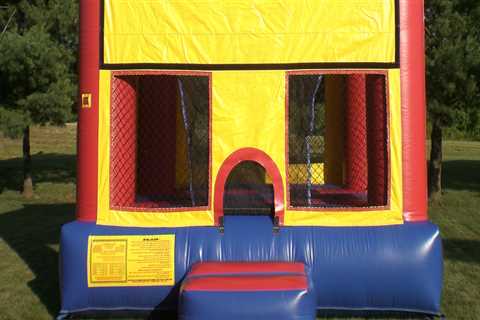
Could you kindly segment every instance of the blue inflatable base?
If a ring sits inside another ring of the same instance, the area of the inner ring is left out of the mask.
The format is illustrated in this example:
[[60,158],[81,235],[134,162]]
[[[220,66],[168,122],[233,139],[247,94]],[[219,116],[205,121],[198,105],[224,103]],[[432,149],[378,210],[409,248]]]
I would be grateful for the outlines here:
[[[62,227],[60,264],[62,304],[61,315],[100,311],[148,311],[156,309],[172,310],[177,308],[180,283],[194,263],[204,261],[283,261],[305,263],[311,271],[317,309],[347,310],[400,311],[439,315],[443,270],[442,248],[438,228],[430,223],[408,223],[396,226],[335,228],[319,227],[282,227],[279,233],[274,233],[271,218],[263,216],[226,216],[225,221],[225,230],[223,234],[213,227],[175,228],[130,228],[103,226],[87,223],[73,222]],[[175,234],[175,286],[89,288],[87,281],[87,260],[88,236],[93,235],[155,235]]]
[[186,293],[183,297],[183,303],[187,306],[182,309],[177,320],[240,320],[251,319],[274,320],[316,320],[315,308],[312,309],[312,302],[309,295],[304,292],[288,291],[264,291],[260,292],[208,292]]

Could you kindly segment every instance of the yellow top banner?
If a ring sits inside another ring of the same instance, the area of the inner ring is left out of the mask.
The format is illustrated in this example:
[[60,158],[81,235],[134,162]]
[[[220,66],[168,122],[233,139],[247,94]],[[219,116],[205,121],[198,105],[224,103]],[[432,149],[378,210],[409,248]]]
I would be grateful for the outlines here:
[[104,0],[104,64],[261,64],[310,63],[395,63],[396,39],[395,0],[218,0]]

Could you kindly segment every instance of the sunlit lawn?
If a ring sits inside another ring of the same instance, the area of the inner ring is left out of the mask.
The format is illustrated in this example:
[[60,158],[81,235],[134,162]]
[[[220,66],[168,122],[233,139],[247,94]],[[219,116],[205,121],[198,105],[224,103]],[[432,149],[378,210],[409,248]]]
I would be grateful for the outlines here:
[[[69,125],[63,128],[32,128],[32,147],[35,188],[35,199],[24,200],[18,191],[22,181],[21,164],[21,141],[0,138],[0,319],[50,319],[56,316],[60,306],[57,271],[59,234],[61,225],[74,219],[75,181],[75,147],[76,129],[74,125]],[[445,245],[445,273],[443,311],[449,319],[480,319],[480,142],[458,142],[450,141],[445,143],[445,193],[440,201],[431,206],[430,213],[432,220],[440,226]]]

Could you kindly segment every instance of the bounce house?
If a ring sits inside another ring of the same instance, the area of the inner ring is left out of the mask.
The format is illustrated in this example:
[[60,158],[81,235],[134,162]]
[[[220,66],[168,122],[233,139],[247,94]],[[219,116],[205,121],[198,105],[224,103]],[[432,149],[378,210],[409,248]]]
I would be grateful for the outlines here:
[[319,310],[392,311],[439,315],[442,284],[442,248],[438,229],[427,217],[425,130],[424,2],[420,0],[80,0],[80,98],[78,140],[77,220],[62,227],[60,265],[62,304],[60,316],[107,313],[174,311],[180,319],[315,319]]

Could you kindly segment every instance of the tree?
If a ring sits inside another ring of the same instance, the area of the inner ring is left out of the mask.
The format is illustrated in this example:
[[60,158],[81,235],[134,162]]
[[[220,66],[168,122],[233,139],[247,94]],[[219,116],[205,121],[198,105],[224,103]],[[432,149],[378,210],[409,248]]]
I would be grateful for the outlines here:
[[[76,20],[68,16],[71,10],[62,10],[62,4],[69,3],[73,9],[75,1],[11,1],[17,3],[11,7],[16,9],[15,21],[4,34],[0,43],[0,131],[5,135],[11,137],[23,136],[24,181],[22,190],[25,196],[30,197],[33,193],[33,187],[31,171],[30,138],[30,125],[35,124],[44,125],[48,124],[63,125],[70,117],[75,94],[75,78],[72,71],[75,64],[74,52],[76,45]],[[0,23],[5,23],[5,13],[0,18]]]
[[460,0],[426,0],[426,15],[427,37],[426,41],[427,53],[427,80],[428,112],[432,128],[431,135],[431,149],[429,167],[429,197],[434,199],[441,195],[442,163],[442,144],[444,128],[453,126],[460,116],[466,115],[470,126],[474,127],[478,124],[479,89],[478,79],[480,62],[480,51],[479,22],[478,18],[474,18],[474,12],[480,12],[480,6],[476,1]]

